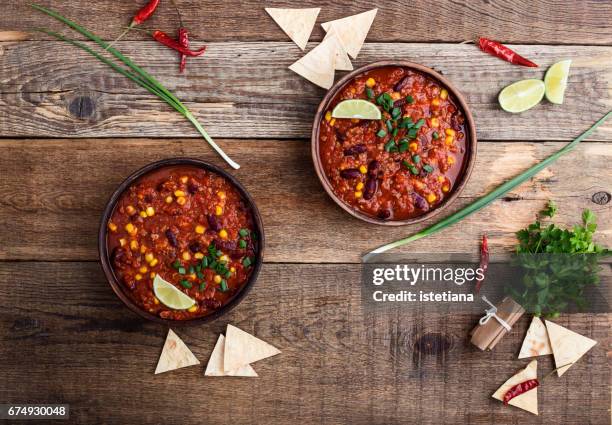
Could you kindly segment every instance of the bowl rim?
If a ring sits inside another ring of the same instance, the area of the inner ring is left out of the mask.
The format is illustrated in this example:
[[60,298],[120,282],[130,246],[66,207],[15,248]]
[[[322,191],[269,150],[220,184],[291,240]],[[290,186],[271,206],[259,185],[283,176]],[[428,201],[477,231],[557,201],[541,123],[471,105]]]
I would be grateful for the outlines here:
[[[315,170],[322,185],[329,196],[344,210],[354,217],[363,221],[374,224],[386,226],[399,226],[419,223],[435,216],[444,210],[456,200],[465,187],[472,173],[477,153],[477,139],[474,118],[463,95],[451,82],[435,70],[420,64],[404,60],[384,60],[367,64],[352,71],[335,83],[326,94],[318,106],[314,120],[311,135],[311,154]],[[348,205],[335,194],[323,169],[320,157],[319,140],[320,126],[323,114],[329,104],[340,90],[350,81],[357,76],[374,69],[389,66],[396,66],[414,69],[425,74],[441,83],[457,100],[465,115],[467,135],[466,147],[468,151],[464,158],[463,170],[460,175],[459,183],[454,187],[452,193],[438,206],[419,216],[402,220],[384,220],[372,217]]]
[[[113,291],[128,309],[145,319],[154,322],[167,325],[192,325],[208,323],[217,319],[237,306],[247,295],[256,281],[263,264],[265,241],[264,228],[260,213],[252,197],[240,182],[235,177],[224,170],[206,161],[187,157],[175,157],[160,160],[148,164],[131,173],[114,191],[107,202],[101,218],[98,234],[98,248],[99,260],[106,278]],[[123,290],[120,283],[115,275],[111,265],[106,241],[108,232],[107,224],[121,195],[136,181],[141,177],[153,171],[166,167],[178,165],[194,166],[217,174],[225,178],[236,187],[251,209],[255,226],[258,233],[258,247],[254,268],[249,278],[237,294],[233,296],[228,303],[208,315],[186,320],[165,319],[144,310],[133,301]]]

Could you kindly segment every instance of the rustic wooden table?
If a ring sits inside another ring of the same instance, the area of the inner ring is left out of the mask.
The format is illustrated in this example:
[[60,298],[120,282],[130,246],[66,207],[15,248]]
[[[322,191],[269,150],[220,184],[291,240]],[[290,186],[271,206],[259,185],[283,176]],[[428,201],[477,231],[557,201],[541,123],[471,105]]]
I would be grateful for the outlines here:
[[[230,322],[278,346],[284,353],[257,365],[258,379],[204,378],[202,369],[188,368],[157,376],[153,372],[167,329],[141,320],[122,306],[107,284],[98,263],[96,247],[99,218],[109,194],[132,171],[149,162],[173,156],[194,156],[225,166],[185,120],[160,101],[75,48],[43,36],[21,33],[35,27],[50,27],[75,35],[28,7],[28,1],[16,0],[0,5],[0,402],[62,402],[71,404],[71,420],[76,423],[369,423],[538,423],[607,424],[610,420],[609,315],[563,315],[557,322],[600,342],[561,379],[553,379],[540,394],[540,417],[505,406],[489,397],[499,384],[523,365],[515,359],[529,319],[525,316],[493,352],[482,353],[468,344],[467,335],[477,316],[422,316],[407,310],[391,317],[364,312],[360,297],[360,254],[420,228],[383,228],[356,221],[336,206],[323,191],[311,166],[309,137],[314,110],[324,93],[286,68],[302,54],[264,12],[264,7],[322,7],[318,23],[370,9],[373,2],[287,2],[175,0],[194,39],[209,45],[204,58],[189,61],[187,73],[178,75],[175,54],[133,32],[116,46],[148,69],[191,108],[226,151],[243,166],[235,174],[252,193],[262,213],[267,235],[266,263],[254,290],[238,308],[210,325],[175,329],[204,364],[220,331]],[[612,107],[612,2],[596,1],[438,1],[378,1],[379,13],[355,66],[390,57],[412,60],[442,71],[466,96],[475,117],[479,140],[478,158],[470,182],[453,209],[466,204],[564,145]],[[584,207],[599,215],[599,242],[612,246],[611,184],[612,123],[608,123],[572,153],[504,197],[452,229],[420,241],[397,252],[476,253],[478,236],[487,231],[493,253],[511,252],[515,231],[529,223],[549,198],[560,204],[559,223],[575,223]],[[500,111],[495,98],[501,88],[517,79],[542,76],[548,65],[565,58],[574,59],[565,104],[557,107],[545,102],[526,114],[512,115]],[[100,0],[95,2],[40,0],[108,39],[114,39],[141,1]],[[472,45],[458,44],[482,35],[516,44],[516,48],[542,66],[536,70],[517,67],[481,53]],[[146,26],[174,32],[178,15],[164,0],[160,10]],[[551,356],[540,359],[543,370],[553,369]],[[324,34],[316,27],[309,48]]]

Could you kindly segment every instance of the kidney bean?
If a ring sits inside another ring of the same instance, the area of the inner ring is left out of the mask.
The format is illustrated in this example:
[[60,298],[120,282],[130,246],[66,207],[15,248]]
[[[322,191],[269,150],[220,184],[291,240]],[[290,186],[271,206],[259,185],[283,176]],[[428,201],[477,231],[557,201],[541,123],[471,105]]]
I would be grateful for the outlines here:
[[378,181],[375,177],[369,176],[366,181],[365,186],[363,193],[363,198],[367,200],[371,199],[374,195],[376,192],[378,188]]
[[175,234],[174,233],[171,229],[167,229],[165,232],[165,234],[171,246],[172,245],[174,247],[178,247],[178,241]]
[[336,133],[336,140],[342,143],[346,140],[346,134],[342,133],[337,130],[336,129],[335,135]]
[[365,145],[361,144],[357,144],[357,145],[352,146],[344,150],[344,154],[345,156],[349,156],[358,154],[366,152],[367,149]]
[[408,75],[404,77],[394,85],[393,90],[397,92],[399,92],[411,81],[411,77],[412,76]]
[[189,245],[189,249],[194,253],[201,251],[201,246],[199,242],[195,241]]
[[406,104],[407,102],[406,98],[401,98],[397,100],[396,100],[393,105],[395,107],[400,107]]
[[378,212],[378,216],[379,218],[384,220],[388,219],[391,215],[391,212],[387,209],[383,209]]
[[376,160],[372,160],[368,165],[368,175],[371,177],[377,177],[380,166],[380,162]]
[[359,170],[355,168],[350,169],[340,170],[340,176],[345,179],[351,179],[360,177],[361,174]]
[[236,250],[237,246],[237,245],[236,241],[224,241],[226,240],[215,239],[214,242],[216,248],[224,252],[230,252]]
[[196,184],[192,182],[190,182],[187,187],[188,191],[190,194],[194,194],[198,192],[199,190],[199,185]]
[[209,228],[215,231],[218,231],[222,229],[222,226],[220,222],[219,224],[219,221],[216,216],[212,215],[208,215],[207,217],[208,225],[209,223]]
[[414,201],[416,207],[421,210],[424,211],[428,209],[428,205],[425,199],[421,196],[419,194],[413,193],[413,197]]

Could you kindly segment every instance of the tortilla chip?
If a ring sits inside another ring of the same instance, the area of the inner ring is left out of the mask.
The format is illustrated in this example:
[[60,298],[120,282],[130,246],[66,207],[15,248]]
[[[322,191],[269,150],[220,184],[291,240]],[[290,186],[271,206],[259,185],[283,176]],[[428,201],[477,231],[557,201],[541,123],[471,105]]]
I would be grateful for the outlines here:
[[540,318],[536,316],[534,316],[531,323],[524,340],[518,357],[519,359],[532,357],[552,354],[548,334],[546,327]]
[[194,355],[180,338],[179,338],[170,328],[164,345],[155,371],[155,375],[161,373],[181,368],[201,364]]
[[353,66],[347,53],[345,48],[342,43],[334,27],[332,26],[326,35],[324,39],[333,38],[334,40],[336,52],[335,63],[335,69],[343,71],[349,71],[353,70]]
[[255,371],[250,365],[246,365],[236,370],[225,373],[223,366],[225,347],[225,337],[221,334],[218,340],[211,355],[205,371],[205,376],[230,376],[253,377],[259,377]]
[[325,40],[300,59],[292,64],[289,68],[290,69],[318,86],[328,89],[333,85],[334,78],[336,51],[336,41],[332,38]]
[[228,324],[226,332],[224,359],[224,372],[228,372],[239,369],[244,366],[269,357],[276,355],[280,353],[278,349],[267,343],[234,326]]
[[559,377],[563,375],[566,371],[597,343],[597,342],[561,326],[549,321],[545,321],[554,358],[557,371]]
[[[492,397],[498,400],[502,401],[505,394],[514,386],[531,379],[537,379],[537,360],[532,360],[525,369],[523,369],[509,379],[503,384],[499,388],[493,395]],[[520,408],[536,415],[538,415],[538,401],[537,394],[538,386],[510,400],[507,404]]]
[[372,10],[355,15],[332,21],[321,24],[324,30],[328,32],[333,25],[341,41],[347,52],[352,58],[356,59],[358,54],[361,49],[364,42],[375,17],[378,9],[372,9]]
[[304,50],[315,24],[320,8],[294,9],[270,8],[265,8],[266,11],[280,27],[302,51]]

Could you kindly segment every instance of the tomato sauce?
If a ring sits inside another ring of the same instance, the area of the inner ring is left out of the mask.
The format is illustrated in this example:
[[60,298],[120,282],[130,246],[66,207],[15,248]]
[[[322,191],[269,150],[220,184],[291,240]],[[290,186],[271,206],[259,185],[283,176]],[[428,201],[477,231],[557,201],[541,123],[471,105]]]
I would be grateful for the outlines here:
[[[127,189],[120,197],[108,223],[107,245],[114,273],[130,298],[144,310],[166,319],[185,320],[207,315],[225,305],[247,282],[252,272],[257,250],[257,236],[252,211],[235,186],[221,175],[188,164],[163,167],[144,175]],[[153,293],[153,280],[157,274],[197,302],[190,310],[174,310],[164,305]]]
[[[465,116],[454,96],[436,80],[425,74],[405,67],[389,66],[368,71],[350,81],[336,94],[322,118],[319,136],[320,156],[324,171],[336,195],[345,203],[368,216],[384,220],[402,220],[417,217],[437,207],[452,193],[455,183],[463,168],[467,140],[465,125]],[[331,112],[338,103],[348,99],[362,99],[375,103],[383,115],[381,120],[335,119],[331,117]]]

